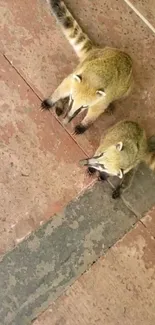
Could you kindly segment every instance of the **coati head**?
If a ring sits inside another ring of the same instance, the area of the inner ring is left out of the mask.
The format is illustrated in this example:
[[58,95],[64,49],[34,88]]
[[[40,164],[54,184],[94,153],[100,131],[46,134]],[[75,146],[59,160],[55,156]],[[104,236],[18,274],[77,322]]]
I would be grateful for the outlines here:
[[96,84],[96,88],[94,85],[95,85],[95,77],[94,75],[94,79],[92,75],[93,80],[92,80],[84,75],[80,74],[73,74],[72,77],[70,93],[70,106],[68,111],[64,119],[64,124],[66,124],[70,122],[76,115],[87,109],[91,106],[96,104],[103,99],[106,95],[104,89],[100,89]]
[[123,144],[124,143],[120,142],[115,145],[112,145],[108,147],[105,151],[101,152],[97,155],[91,158],[85,159],[80,161],[80,164],[86,166],[91,167],[97,170],[102,173],[102,172],[107,174],[110,176],[116,176],[120,178],[123,178],[123,171],[121,167],[121,152],[123,149]]

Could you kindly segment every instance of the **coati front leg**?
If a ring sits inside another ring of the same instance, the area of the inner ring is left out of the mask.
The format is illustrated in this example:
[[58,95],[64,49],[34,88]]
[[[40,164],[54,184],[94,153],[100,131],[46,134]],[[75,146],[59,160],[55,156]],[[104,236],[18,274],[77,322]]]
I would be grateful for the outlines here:
[[109,103],[101,102],[89,107],[86,115],[81,123],[75,126],[75,134],[80,134],[84,133],[97,118],[104,112],[109,105]]
[[125,191],[131,187],[135,174],[138,168],[139,167],[136,167],[132,169],[126,174],[124,176],[122,179],[120,179],[119,183],[115,189],[112,194],[112,198],[115,199],[119,198]]
[[41,106],[42,110],[49,110],[54,107],[57,102],[60,102],[61,106],[60,105],[56,106],[56,112],[59,117],[63,112],[64,110],[63,101],[65,101],[68,96],[69,99],[70,93],[70,84],[71,84],[70,80],[70,76],[69,76],[62,81],[62,82],[54,92],[51,96],[46,99],[42,101]]

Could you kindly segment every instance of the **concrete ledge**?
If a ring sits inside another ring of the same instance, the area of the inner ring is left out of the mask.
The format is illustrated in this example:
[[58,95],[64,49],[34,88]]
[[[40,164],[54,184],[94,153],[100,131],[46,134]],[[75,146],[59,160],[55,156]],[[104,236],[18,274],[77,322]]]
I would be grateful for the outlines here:
[[131,187],[123,196],[128,203],[130,204],[137,215],[141,215],[142,216],[155,205],[155,173],[152,172],[146,165],[142,164],[141,164],[139,169],[137,170],[133,183]]
[[54,216],[51,221],[44,225],[27,239],[20,244],[12,251],[5,255],[0,264],[0,298],[1,302],[0,313],[0,325],[27,325],[42,311],[48,306],[48,303],[53,301],[79,276],[110,247],[131,228],[136,221],[136,217],[128,210],[121,200],[115,201],[111,199],[111,190],[107,184],[97,183],[94,187],[86,192],[80,197],[71,203],[59,214]]

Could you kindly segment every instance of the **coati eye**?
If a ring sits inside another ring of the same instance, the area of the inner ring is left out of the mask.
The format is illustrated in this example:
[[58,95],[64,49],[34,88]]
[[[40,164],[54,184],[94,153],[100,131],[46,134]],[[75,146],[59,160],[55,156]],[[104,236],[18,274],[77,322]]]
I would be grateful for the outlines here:
[[73,78],[80,83],[82,80],[82,76],[80,75],[74,75]]
[[106,96],[106,94],[104,90],[105,89],[100,89],[96,91],[96,94],[104,97]]

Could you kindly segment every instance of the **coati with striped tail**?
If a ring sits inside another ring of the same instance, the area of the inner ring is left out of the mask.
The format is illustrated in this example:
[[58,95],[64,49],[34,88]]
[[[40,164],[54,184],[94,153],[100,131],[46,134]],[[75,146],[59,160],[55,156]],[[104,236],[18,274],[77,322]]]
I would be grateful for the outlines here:
[[150,137],[152,138],[147,138],[145,131],[136,122],[130,121],[121,121],[110,128],[104,138],[102,139],[99,147],[95,153],[94,157],[86,159],[80,161],[80,164],[88,167],[88,171],[90,174],[95,172],[96,170],[99,171],[100,177],[103,180],[110,176],[117,176],[120,180],[118,185],[114,191],[112,195],[113,199],[119,197],[122,192],[130,186],[134,176],[134,174],[140,162],[144,162],[149,165],[152,170],[155,170],[155,136]]
[[[52,12],[61,26],[65,35],[73,47],[80,60],[80,62],[74,72],[65,78],[51,96],[42,102],[42,109],[51,109],[57,102],[66,98],[67,96],[69,99],[69,107],[63,120],[64,125],[65,124],[69,123],[76,115],[85,110],[87,110],[86,115],[80,124],[75,126],[75,133],[80,134],[84,132],[109,106],[114,101],[127,96],[131,91],[133,82],[132,65],[132,61],[129,55],[126,53],[117,49],[108,47],[100,48],[94,45],[88,37],[82,30],[69,11],[63,1],[59,0],[48,0]],[[59,115],[64,112],[61,108],[55,111]]]

